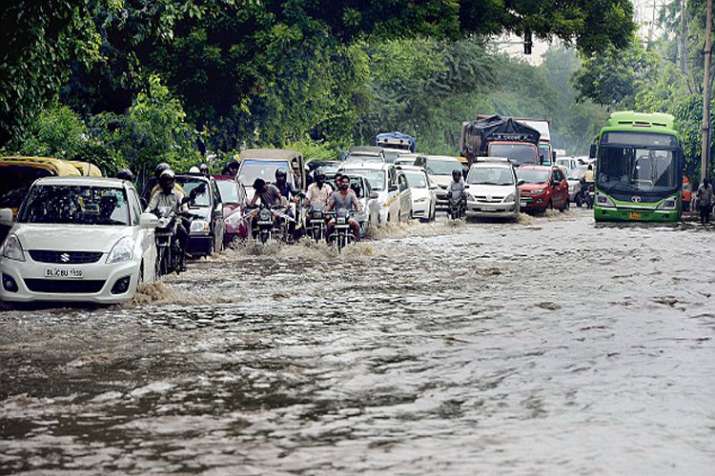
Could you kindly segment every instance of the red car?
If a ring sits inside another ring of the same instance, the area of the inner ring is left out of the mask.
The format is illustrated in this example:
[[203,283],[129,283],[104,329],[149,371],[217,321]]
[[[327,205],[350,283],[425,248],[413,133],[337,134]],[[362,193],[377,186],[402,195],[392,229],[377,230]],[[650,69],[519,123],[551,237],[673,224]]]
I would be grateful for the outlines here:
[[520,207],[522,211],[533,212],[543,212],[547,209],[556,209],[563,211],[569,208],[570,204],[568,184],[566,177],[559,167],[525,165],[516,169],[519,182],[520,200]]
[[246,191],[242,184],[233,177],[229,176],[213,176],[218,187],[223,205],[223,214],[225,226],[224,243],[228,244],[237,239],[244,239],[248,237],[250,228],[250,223],[244,219],[246,207],[248,201]]

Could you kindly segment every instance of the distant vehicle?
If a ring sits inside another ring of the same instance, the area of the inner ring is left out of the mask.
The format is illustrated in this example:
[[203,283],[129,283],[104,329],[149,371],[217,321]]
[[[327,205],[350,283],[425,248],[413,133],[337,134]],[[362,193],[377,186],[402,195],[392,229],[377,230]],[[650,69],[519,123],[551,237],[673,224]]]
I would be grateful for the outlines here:
[[338,169],[342,164],[344,162],[337,160],[312,160],[306,164],[308,169],[308,183],[313,183],[315,174],[318,170],[319,171],[326,175],[326,178],[333,179]]
[[416,139],[409,135],[399,132],[388,132],[377,134],[375,140],[375,145],[386,149],[392,149],[400,151],[405,151],[414,153],[416,150]]
[[627,111],[612,113],[606,124],[601,130],[591,147],[590,158],[597,158],[596,170],[596,190],[594,213],[595,221],[637,221],[674,222],[680,220],[682,209],[681,198],[684,157],[672,115],[660,113],[647,114]]
[[218,188],[223,208],[224,228],[224,245],[249,237],[250,223],[246,216],[246,208],[248,200],[246,191],[244,186],[233,177],[229,176],[213,176]]
[[555,160],[557,157],[557,150],[553,148],[550,133],[550,121],[543,119],[521,118],[516,118],[516,120],[538,131],[540,135],[538,146],[541,163],[541,165],[553,165]]
[[431,181],[423,168],[415,166],[401,166],[399,170],[404,174],[411,193],[412,213],[411,218],[418,219],[427,222],[434,220],[436,213],[436,185],[431,185]]
[[585,177],[586,167],[582,166],[579,166],[569,171],[567,178],[568,183],[569,187],[569,197],[571,202],[575,202],[577,196],[581,190],[582,185],[581,180]]
[[517,219],[520,211],[520,195],[516,173],[511,162],[505,160],[493,161],[484,160],[474,163],[470,169],[466,179],[467,191],[466,217],[488,217]]
[[351,175],[360,175],[365,177],[368,181],[372,190],[378,193],[376,201],[379,206],[378,225],[389,223],[397,223],[408,218],[411,211],[411,204],[410,193],[403,175],[400,182],[397,170],[394,165],[369,160],[363,162],[355,160],[344,163],[339,172]]
[[258,177],[269,183],[275,182],[275,172],[280,169],[285,170],[288,174],[287,178],[289,183],[293,184],[298,190],[307,191],[307,180],[304,159],[300,153],[285,149],[248,149],[241,152],[241,160],[237,176],[239,181],[246,189],[249,200],[254,196],[253,183]]
[[516,167],[525,164],[541,164],[542,160],[540,155],[539,146],[540,135],[539,131],[527,125],[512,118],[497,116],[487,116],[479,115],[476,121],[464,123],[460,139],[460,148],[462,156],[467,158],[469,165],[473,164],[479,156],[508,157]]
[[[65,161],[53,158],[14,156],[0,157],[0,208],[10,208],[16,214],[30,187],[36,179],[53,176],[65,176],[69,177],[82,175],[76,167]],[[10,227],[0,224],[0,245],[8,232]]]
[[417,156],[412,154],[405,156],[401,155],[395,160],[394,165],[399,166],[407,165],[408,166],[413,166],[417,160]]
[[225,227],[223,211],[223,206],[218,188],[214,179],[198,175],[176,175],[176,181],[183,189],[187,196],[196,190],[195,198],[189,205],[190,214],[198,216],[190,222],[189,237],[186,252],[194,257],[210,255],[217,251],[223,251]]
[[32,186],[15,222],[10,208],[0,209],[0,223],[13,226],[0,252],[0,273],[2,277],[0,300],[12,302],[56,301],[90,302],[108,304],[125,302],[133,298],[139,283],[153,281],[155,277],[156,248],[154,238],[154,230],[159,220],[152,214],[142,214],[138,195],[133,185],[121,180],[89,177],[48,177],[37,180]]
[[[365,237],[370,226],[377,225],[380,221],[380,204],[378,203],[379,195],[378,191],[373,191],[367,178],[362,175],[349,172],[345,174],[349,176],[351,182],[350,187],[356,194],[362,206],[363,211],[360,213],[355,213],[354,217],[360,225],[360,229],[361,237]],[[335,182],[330,183],[334,190],[337,190]]]
[[437,185],[439,188],[436,192],[436,209],[439,211],[446,211],[448,207],[448,199],[446,190],[452,180],[452,172],[455,170],[463,170],[462,163],[454,157],[446,156],[426,156],[417,158],[415,165],[424,168],[431,182]]
[[360,162],[371,161],[386,163],[385,151],[382,147],[362,146],[357,146],[351,148],[346,157],[344,162],[356,161]]
[[557,209],[564,211],[570,207],[568,188],[568,183],[561,169],[555,166],[523,166],[516,171],[520,183],[519,188],[521,210],[529,212],[543,212],[549,209]]
[[556,164],[564,169],[567,173],[572,170],[576,169],[580,165],[577,159],[573,157],[563,157],[556,159]]

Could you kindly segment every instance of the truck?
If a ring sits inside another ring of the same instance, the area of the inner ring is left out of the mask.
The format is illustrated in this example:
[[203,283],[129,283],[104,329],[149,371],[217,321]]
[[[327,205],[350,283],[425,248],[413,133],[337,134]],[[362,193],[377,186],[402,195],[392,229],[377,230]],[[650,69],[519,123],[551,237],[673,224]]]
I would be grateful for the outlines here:
[[590,157],[596,159],[596,173],[594,215],[596,221],[628,221],[675,222],[680,220],[682,211],[682,196],[684,155],[672,115],[660,113],[640,113],[631,111],[613,112],[606,124],[600,131],[590,149]]
[[538,165],[542,163],[539,147],[541,135],[538,130],[510,117],[502,117],[498,115],[488,116],[479,115],[476,121],[464,122],[460,139],[460,150],[462,155],[466,157],[470,166],[481,157],[500,157],[507,158],[516,166],[527,164],[534,164]]
[[375,146],[381,147],[384,149],[390,149],[408,153],[415,153],[416,149],[416,139],[412,136],[396,131],[394,132],[386,132],[377,134],[375,138]]
[[538,145],[541,163],[543,165],[553,165],[555,162],[557,153],[552,144],[550,134],[550,123],[547,119],[516,118],[517,121],[537,130],[540,134],[539,142]]

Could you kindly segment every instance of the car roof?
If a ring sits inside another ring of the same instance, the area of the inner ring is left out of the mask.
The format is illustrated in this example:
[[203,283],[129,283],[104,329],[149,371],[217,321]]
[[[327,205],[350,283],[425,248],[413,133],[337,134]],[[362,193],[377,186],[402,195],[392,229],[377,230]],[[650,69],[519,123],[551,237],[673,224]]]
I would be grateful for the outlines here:
[[268,149],[264,148],[262,149],[246,149],[240,153],[241,158],[241,162],[248,160],[290,160],[301,155],[297,152],[289,149]]
[[425,169],[422,167],[411,165],[399,165],[397,168],[400,170],[406,171],[421,172],[425,172]]
[[114,188],[123,188],[125,181],[117,178],[111,178],[88,176],[51,176],[38,179],[34,184],[41,185],[56,185],[79,186],[88,186]]
[[386,170],[392,165],[384,162],[372,161],[363,161],[353,160],[355,161],[350,161],[341,166],[339,170],[361,169],[370,170]]
[[378,155],[384,151],[383,147],[371,146],[355,146],[350,148],[349,152],[350,154],[355,153],[361,153],[365,154]]
[[434,161],[447,161],[460,163],[460,161],[455,157],[449,156],[433,155],[430,155],[426,156],[421,156],[424,157],[429,161],[429,160]]
[[526,169],[545,170],[549,171],[553,170],[553,166],[541,165],[526,164],[519,167],[520,171],[522,169]]

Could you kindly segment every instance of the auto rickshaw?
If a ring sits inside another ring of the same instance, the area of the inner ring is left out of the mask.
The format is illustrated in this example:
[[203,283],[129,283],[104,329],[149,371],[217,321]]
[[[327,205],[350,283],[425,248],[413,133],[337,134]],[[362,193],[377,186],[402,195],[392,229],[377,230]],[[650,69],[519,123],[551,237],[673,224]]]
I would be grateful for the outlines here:
[[[40,178],[50,176],[81,176],[79,170],[69,163],[55,158],[11,156],[9,157],[0,157],[0,208],[9,208],[13,210],[13,215],[17,216],[17,212],[33,182]],[[0,243],[3,241],[9,229],[0,225]]]

